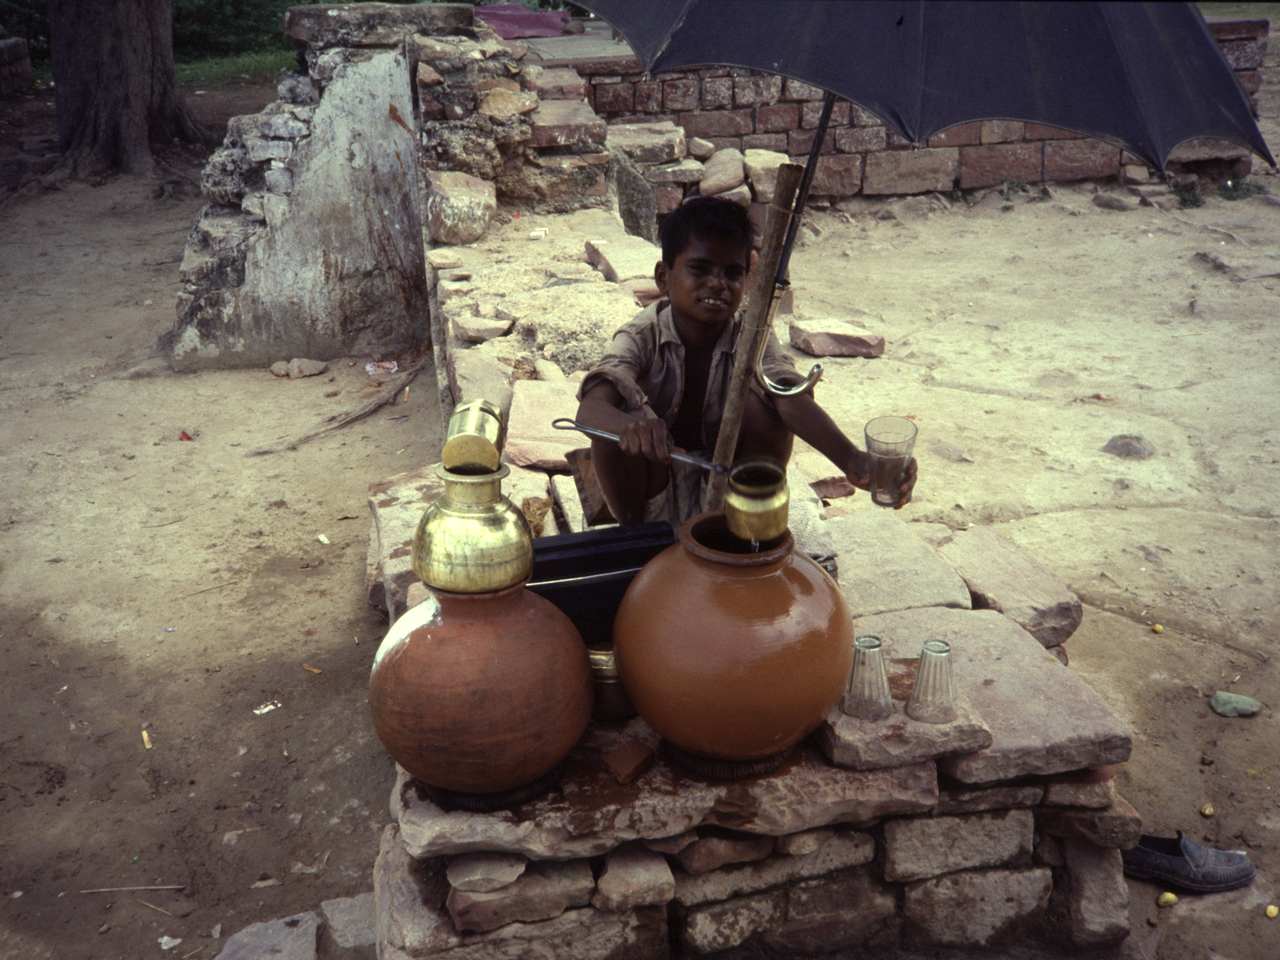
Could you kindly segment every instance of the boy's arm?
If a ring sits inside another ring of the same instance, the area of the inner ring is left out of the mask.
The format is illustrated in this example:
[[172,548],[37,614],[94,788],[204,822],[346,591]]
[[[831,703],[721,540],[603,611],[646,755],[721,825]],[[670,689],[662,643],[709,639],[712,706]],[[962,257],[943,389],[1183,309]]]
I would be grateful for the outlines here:
[[[779,415],[788,430],[815,448],[843,472],[850,483],[861,489],[869,489],[869,468],[867,454],[855,446],[809,392],[789,397],[772,396]],[[917,474],[916,462],[913,457],[909,463],[896,507],[900,508],[910,501]]]
[[670,463],[670,452],[677,448],[664,421],[641,411],[630,413],[623,411],[624,399],[615,385],[610,380],[600,380],[589,388],[583,396],[577,411],[577,420],[582,424],[619,435],[619,449],[630,456],[642,456],[654,462]]

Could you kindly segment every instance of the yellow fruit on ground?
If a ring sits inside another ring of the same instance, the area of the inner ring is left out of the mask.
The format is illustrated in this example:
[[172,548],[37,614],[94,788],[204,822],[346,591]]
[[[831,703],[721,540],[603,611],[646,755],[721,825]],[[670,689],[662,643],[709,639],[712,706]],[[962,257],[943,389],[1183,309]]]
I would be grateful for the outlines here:
[[1170,907],[1178,902],[1178,897],[1174,894],[1170,892],[1164,892],[1159,895],[1157,902],[1158,907],[1163,908]]

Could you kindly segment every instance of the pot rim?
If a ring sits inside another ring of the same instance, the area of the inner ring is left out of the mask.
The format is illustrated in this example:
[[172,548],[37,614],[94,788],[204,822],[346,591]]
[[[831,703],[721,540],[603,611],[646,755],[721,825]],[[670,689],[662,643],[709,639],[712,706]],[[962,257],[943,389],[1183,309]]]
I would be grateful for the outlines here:
[[755,553],[734,553],[717,550],[698,541],[694,533],[715,529],[730,533],[726,514],[723,509],[699,514],[691,518],[680,527],[678,534],[681,546],[696,557],[710,562],[739,567],[763,566],[780,562],[793,551],[794,541],[789,528],[779,536],[760,544],[760,550]]

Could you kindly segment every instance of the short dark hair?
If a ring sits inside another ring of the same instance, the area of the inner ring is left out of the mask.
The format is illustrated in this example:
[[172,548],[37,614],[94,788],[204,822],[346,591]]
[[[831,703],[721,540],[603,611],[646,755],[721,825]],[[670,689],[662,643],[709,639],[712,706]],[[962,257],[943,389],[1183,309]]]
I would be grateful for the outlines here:
[[724,237],[741,242],[748,260],[752,246],[754,229],[748,211],[739,204],[724,198],[711,196],[694,198],[681,205],[664,220],[659,230],[662,260],[669,267],[673,267],[677,257],[689,244],[692,236],[708,239]]

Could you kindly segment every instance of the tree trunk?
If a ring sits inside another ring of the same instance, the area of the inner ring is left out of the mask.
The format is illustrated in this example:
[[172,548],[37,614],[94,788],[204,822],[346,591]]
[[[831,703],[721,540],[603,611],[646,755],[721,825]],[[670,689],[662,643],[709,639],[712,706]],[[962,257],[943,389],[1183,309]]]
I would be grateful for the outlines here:
[[206,143],[210,136],[189,113],[177,87],[173,53],[171,0],[49,0],[51,51],[59,141],[65,155],[57,171],[77,178],[112,171],[141,175],[154,171],[150,143],[177,140]]

